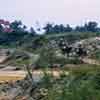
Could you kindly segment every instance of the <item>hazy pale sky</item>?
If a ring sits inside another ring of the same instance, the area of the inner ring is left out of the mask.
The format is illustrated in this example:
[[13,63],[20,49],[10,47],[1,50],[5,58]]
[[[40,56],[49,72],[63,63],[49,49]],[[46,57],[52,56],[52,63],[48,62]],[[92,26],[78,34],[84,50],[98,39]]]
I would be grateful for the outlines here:
[[89,20],[98,21],[100,21],[100,0],[0,0],[0,19],[3,19],[12,21],[16,19],[18,20],[22,20],[23,23],[30,26],[35,24],[36,21],[38,21],[42,24],[43,24],[49,21],[50,22],[60,23],[67,24],[67,23],[72,25],[73,24],[81,24]]

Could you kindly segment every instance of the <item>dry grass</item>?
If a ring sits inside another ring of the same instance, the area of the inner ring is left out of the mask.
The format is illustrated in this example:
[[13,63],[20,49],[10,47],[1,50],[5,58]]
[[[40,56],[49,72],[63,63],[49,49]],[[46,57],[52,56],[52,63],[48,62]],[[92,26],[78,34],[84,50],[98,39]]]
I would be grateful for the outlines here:
[[24,79],[26,75],[25,72],[21,71],[23,72],[19,71],[10,71],[12,72],[6,71],[0,71],[0,83],[10,82],[14,82],[15,81]]

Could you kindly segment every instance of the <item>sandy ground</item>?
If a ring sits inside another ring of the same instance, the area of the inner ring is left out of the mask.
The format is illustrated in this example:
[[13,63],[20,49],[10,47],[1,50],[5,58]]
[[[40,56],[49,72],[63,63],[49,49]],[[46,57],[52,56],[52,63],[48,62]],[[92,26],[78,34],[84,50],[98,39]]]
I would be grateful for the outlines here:
[[4,55],[1,56],[0,54],[0,63],[2,63],[9,57]]
[[[24,79],[27,74],[27,72],[23,71],[0,71],[0,83],[8,82],[20,80]],[[40,70],[36,71],[33,71],[32,75],[33,73],[33,78],[36,82],[37,81],[44,76],[44,72]],[[56,77],[59,77],[60,74],[64,72],[60,71],[47,71],[47,73],[49,73]],[[65,73],[68,74],[68,72]]]
[[[14,100],[10,98],[12,97],[4,96],[0,96],[0,100]],[[21,98],[17,98],[16,100],[28,100],[27,97],[19,97]]]
[[[8,82],[12,83],[10,82],[15,82],[15,81],[24,79],[27,74],[27,72],[23,71],[0,71],[0,83],[6,83],[4,82],[10,83]],[[44,72],[41,70],[37,70],[33,71],[32,75],[33,73],[33,77],[34,81],[38,81],[44,76]],[[51,71],[46,71],[46,73],[50,73],[51,74],[55,77],[59,77],[59,75],[63,72],[61,71],[54,71],[56,70],[53,71],[49,70]],[[9,96],[3,96],[1,97],[0,95],[0,100],[12,100],[11,97],[12,99],[12,94],[11,96],[7,97]],[[26,100],[28,99],[25,97],[23,97],[21,98],[19,99],[19,98],[15,100]],[[66,72],[67,75],[70,73]]]
[[24,79],[24,78],[26,75],[27,74],[23,71],[0,71],[0,83],[12,81],[20,80]]
[[91,64],[100,65],[100,61],[99,61],[92,59],[87,58],[83,58],[82,61],[88,64]]

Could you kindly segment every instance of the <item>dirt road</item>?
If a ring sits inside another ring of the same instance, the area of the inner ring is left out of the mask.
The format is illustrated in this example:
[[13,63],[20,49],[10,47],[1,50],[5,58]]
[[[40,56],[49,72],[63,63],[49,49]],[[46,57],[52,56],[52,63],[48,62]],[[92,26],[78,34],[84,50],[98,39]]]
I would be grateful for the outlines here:
[[95,60],[95,59],[83,58],[81,59],[84,63],[96,65],[100,65],[100,61]]
[[[27,74],[27,72],[23,71],[0,71],[0,83],[8,82],[13,81],[15,81],[24,79]],[[44,76],[44,72],[40,70],[36,71],[33,71],[32,75],[33,73],[33,77],[34,81],[38,81]],[[59,75],[63,72],[61,71],[48,71],[45,73],[50,73],[51,74],[55,77],[59,77]],[[69,74],[66,70],[66,75]]]

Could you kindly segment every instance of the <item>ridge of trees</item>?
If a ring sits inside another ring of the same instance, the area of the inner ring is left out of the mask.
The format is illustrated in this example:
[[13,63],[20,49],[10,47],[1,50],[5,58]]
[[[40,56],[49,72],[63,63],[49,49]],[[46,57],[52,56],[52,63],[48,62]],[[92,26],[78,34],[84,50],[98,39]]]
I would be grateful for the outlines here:
[[[77,26],[74,28],[72,27],[68,24],[65,25],[61,24],[57,25],[59,24],[55,24],[47,23],[42,29],[44,30],[46,34],[62,33],[71,32],[100,32],[100,27],[98,27],[98,23],[94,21],[88,21],[90,22],[86,23],[82,26]],[[27,31],[27,28],[29,28],[20,21],[18,21],[16,20],[10,23],[9,21],[1,20],[0,18],[0,33],[9,33],[13,32],[20,33],[30,33],[34,35],[34,34],[38,34],[37,33],[34,28],[35,27],[31,27],[29,31]]]
[[[40,32],[41,34],[41,29],[39,30],[38,28],[36,32],[35,28],[33,27],[31,27],[28,31],[28,27],[25,25],[20,21],[14,20],[16,21],[11,22],[0,19],[0,45],[4,44],[9,45],[7,44],[11,44],[15,45],[15,43],[17,44],[21,44],[24,40],[24,42],[27,41],[27,42],[31,40],[33,37],[38,36],[38,34],[37,31],[39,31],[40,31],[39,34]],[[83,33],[83,32],[85,33],[90,32],[99,33],[100,31],[100,27],[98,27],[98,23],[94,21],[89,21],[91,22],[86,23],[82,26],[77,26],[74,28],[69,25],[70,24],[65,25],[61,24],[57,25],[59,24],[55,24],[47,23],[42,29],[43,31],[44,29],[44,34],[50,34],[48,35],[54,34],[58,34],[70,32],[74,33],[78,32]],[[72,35],[70,33],[70,35],[72,39]],[[74,37],[76,38],[77,37],[73,36]]]
[[45,25],[47,26],[44,27],[45,30],[45,33],[49,34],[50,33],[60,33],[73,32],[100,32],[100,27],[98,27],[98,23],[94,21],[89,21],[91,22],[86,23],[82,26],[76,26],[75,28],[71,27],[68,23],[65,27],[63,24],[57,25],[58,24],[54,25],[49,23]]

